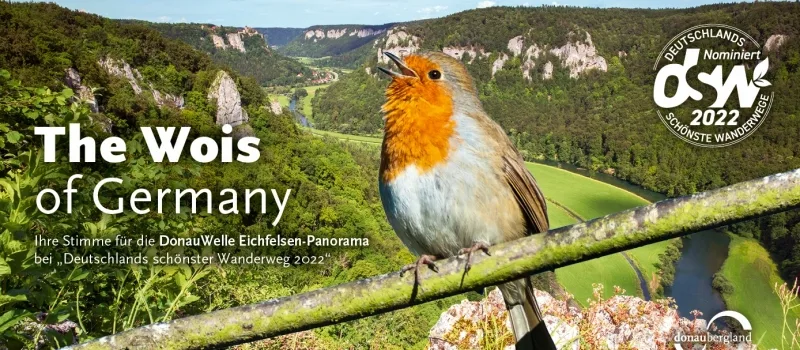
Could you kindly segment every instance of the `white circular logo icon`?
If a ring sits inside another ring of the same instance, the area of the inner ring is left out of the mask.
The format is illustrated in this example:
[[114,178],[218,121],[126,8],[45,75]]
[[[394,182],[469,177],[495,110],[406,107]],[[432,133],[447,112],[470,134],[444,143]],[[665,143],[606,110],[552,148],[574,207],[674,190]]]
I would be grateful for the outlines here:
[[652,98],[658,107],[656,113],[671,132],[688,143],[703,147],[722,147],[732,145],[745,139],[758,129],[769,113],[774,97],[771,84],[766,78],[769,66],[769,60],[762,51],[760,45],[747,33],[737,28],[720,24],[704,24],[687,29],[670,40],[661,52],[653,67],[656,74]]

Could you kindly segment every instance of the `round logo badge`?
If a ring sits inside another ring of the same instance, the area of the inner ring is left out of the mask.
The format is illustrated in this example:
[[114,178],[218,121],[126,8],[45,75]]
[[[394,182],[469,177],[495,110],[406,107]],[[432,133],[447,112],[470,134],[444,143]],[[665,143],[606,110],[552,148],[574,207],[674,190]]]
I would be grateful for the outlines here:
[[768,72],[769,61],[758,43],[747,33],[735,27],[719,24],[704,24],[687,29],[670,40],[660,53],[653,67],[656,74],[653,92],[653,99],[657,106],[657,114],[666,127],[674,134],[690,144],[703,147],[724,147],[740,142],[756,131],[768,115],[774,99],[771,83],[765,78]]

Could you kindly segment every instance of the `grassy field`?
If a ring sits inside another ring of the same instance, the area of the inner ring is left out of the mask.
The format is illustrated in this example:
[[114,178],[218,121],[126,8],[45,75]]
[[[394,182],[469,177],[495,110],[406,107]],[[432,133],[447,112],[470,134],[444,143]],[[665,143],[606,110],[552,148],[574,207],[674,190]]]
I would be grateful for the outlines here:
[[380,146],[382,142],[382,138],[366,136],[343,134],[329,131],[307,128],[303,128],[315,135],[322,136],[328,136],[336,138],[341,140],[365,143],[372,144]]
[[[576,214],[582,219],[586,220],[627,209],[648,204],[646,200],[634,194],[614,186],[551,166],[533,163],[527,163],[528,168],[534,175],[549,201],[548,210],[552,228],[573,224],[578,221],[571,214],[553,203],[557,202]],[[643,295],[634,270],[620,253],[563,268],[556,270],[557,278],[579,303],[585,304],[587,299],[592,297],[592,282],[603,283],[606,288],[606,296],[612,295],[614,285],[620,286],[631,295]],[[643,275],[650,279],[657,270],[655,266],[658,256],[664,249],[666,243],[660,243],[627,251],[638,263]],[[313,134],[329,136],[341,139],[379,145],[382,138],[350,135],[318,130],[310,130]],[[591,276],[591,280],[587,280],[587,276]]]
[[527,163],[528,168],[534,176],[547,197],[569,208],[586,220],[602,216],[635,207],[650,204],[646,200],[632,193],[611,185],[577,174],[551,166],[534,163]]
[[289,99],[286,95],[278,94],[269,94],[269,98],[271,102],[273,101],[277,101],[284,109],[288,109],[289,105]]
[[318,89],[327,87],[331,84],[323,84],[321,85],[309,86],[303,88],[308,92],[308,96],[301,99],[302,107],[300,112],[308,118],[312,118],[313,113],[311,101]]
[[[565,206],[582,219],[587,220],[631,208],[649,204],[646,200],[632,193],[606,183],[551,166],[533,163],[526,163],[529,169],[548,198]],[[592,285],[586,282],[586,275],[601,277],[595,280],[604,284],[608,296],[614,285],[622,287],[629,294],[642,295],[636,274],[629,264],[620,253],[556,270],[559,280],[575,297],[577,301],[584,303],[592,294]],[[648,282],[657,271],[658,256],[665,248],[668,243],[663,242],[627,251],[629,255],[634,259]],[[554,209],[552,205],[548,207],[549,212]]]
[[[731,240],[728,257],[720,271],[731,283],[734,287],[733,293],[723,296],[728,309],[739,312],[746,316],[753,326],[753,342],[760,340],[758,344],[761,349],[781,348],[781,341],[782,313],[777,295],[771,290],[775,283],[783,283],[769,254],[756,240],[731,235]],[[795,320],[800,314],[790,312],[790,319],[787,323],[794,328]]]
[[[314,96],[319,89],[328,87],[331,84],[322,84],[311,86],[303,87],[308,93],[308,95],[300,100],[301,105],[299,111],[309,119],[311,119],[313,111],[311,101]],[[279,94],[269,94],[269,99],[272,101],[278,101],[283,108],[288,109],[290,101],[287,95]],[[291,89],[290,93],[288,95],[290,95],[294,93],[295,89]],[[349,135],[339,134],[344,137]]]
[[645,278],[650,290],[653,290],[653,281],[656,275],[659,270],[656,266],[658,262],[658,255],[665,251],[670,241],[665,241],[653,244],[634,249],[626,252],[636,263]]

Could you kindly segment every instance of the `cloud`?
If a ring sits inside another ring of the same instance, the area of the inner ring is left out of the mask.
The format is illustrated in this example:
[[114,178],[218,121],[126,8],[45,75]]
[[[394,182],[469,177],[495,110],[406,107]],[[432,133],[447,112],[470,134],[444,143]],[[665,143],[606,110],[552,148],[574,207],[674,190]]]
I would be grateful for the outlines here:
[[437,6],[427,7],[423,8],[417,11],[418,13],[427,14],[437,13],[447,9],[448,7],[449,6],[435,5]]
[[159,16],[156,21],[159,22],[170,22],[171,18],[172,17],[166,16]]
[[553,0],[552,5],[557,6],[561,5],[557,2],[555,1],[554,1]]
[[476,7],[479,8],[484,8],[491,7],[496,5],[496,3],[495,1],[485,0],[486,1],[481,1],[478,3]]
[[432,14],[441,12],[442,11],[446,10],[449,6],[435,5],[437,6],[426,7],[418,10],[417,12],[421,14],[421,17],[425,18],[429,18]]

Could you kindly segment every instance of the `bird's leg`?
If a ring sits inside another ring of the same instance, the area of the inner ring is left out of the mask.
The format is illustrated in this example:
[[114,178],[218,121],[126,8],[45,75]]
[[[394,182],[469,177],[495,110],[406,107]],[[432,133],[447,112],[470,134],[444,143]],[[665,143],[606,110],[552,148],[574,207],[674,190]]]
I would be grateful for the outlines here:
[[469,248],[464,248],[459,251],[459,255],[467,254],[466,262],[465,267],[465,274],[469,271],[471,267],[471,258],[473,253],[479,250],[487,255],[491,255],[488,250],[489,246],[486,242],[482,241],[474,242],[473,246]]
[[415,263],[410,264],[403,267],[400,272],[401,276],[407,271],[414,270],[415,274],[415,285],[421,286],[420,272],[420,268],[422,265],[426,265],[435,272],[439,273],[438,267],[434,263],[437,259],[437,257],[430,255],[421,255]]

